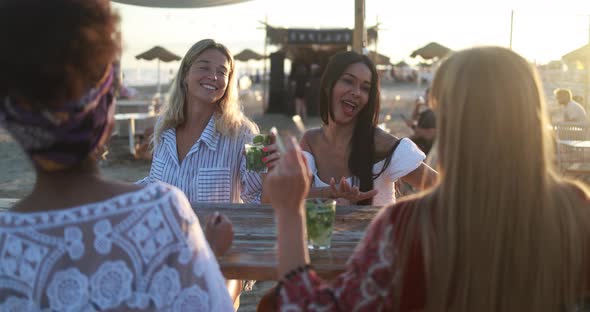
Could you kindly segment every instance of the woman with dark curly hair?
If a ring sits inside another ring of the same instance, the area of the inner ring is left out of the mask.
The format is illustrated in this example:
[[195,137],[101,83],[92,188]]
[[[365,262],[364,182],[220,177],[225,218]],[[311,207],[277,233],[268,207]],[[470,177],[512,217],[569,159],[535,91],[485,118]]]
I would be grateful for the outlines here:
[[[110,136],[114,120],[114,101],[117,90],[119,67],[116,60],[119,52],[118,19],[107,0],[3,0],[0,4],[0,40],[5,43],[0,52],[0,123],[24,149],[34,165],[37,177],[33,191],[8,211],[0,212],[0,311],[166,310],[233,311],[233,306],[218,265],[187,199],[179,189],[162,183],[155,183],[145,187],[106,180],[101,177],[97,164],[96,154]],[[227,237],[227,221],[220,217],[207,221],[207,230],[215,237]],[[218,251],[226,250],[231,243],[231,239],[224,241],[216,240],[212,246]]]

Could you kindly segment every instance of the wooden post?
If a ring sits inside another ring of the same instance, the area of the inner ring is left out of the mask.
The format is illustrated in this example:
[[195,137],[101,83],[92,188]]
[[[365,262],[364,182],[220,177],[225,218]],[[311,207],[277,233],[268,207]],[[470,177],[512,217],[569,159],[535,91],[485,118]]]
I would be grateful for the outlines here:
[[[583,105],[585,109],[588,109],[590,102],[590,56],[586,55],[585,58],[585,62],[584,66],[586,71],[586,76],[584,88],[584,103],[579,103]],[[590,49],[590,15],[588,15],[589,22],[588,35],[588,45]]]
[[514,14],[514,10],[511,11],[510,29],[510,33],[509,48],[512,49],[513,35],[513,28]]
[[262,100],[263,106],[263,112],[267,111],[269,105],[268,102],[267,90],[268,88],[267,84],[270,83],[270,79],[266,80],[264,79],[266,74],[267,68],[267,61],[269,60],[268,51],[267,46],[268,48],[268,15],[265,15],[264,25],[265,29],[264,45],[263,56],[263,72],[261,77],[261,81],[263,89],[263,96]]
[[365,0],[355,0],[355,26],[353,34],[353,51],[359,53],[363,53],[363,49],[365,46],[366,31],[365,26]]

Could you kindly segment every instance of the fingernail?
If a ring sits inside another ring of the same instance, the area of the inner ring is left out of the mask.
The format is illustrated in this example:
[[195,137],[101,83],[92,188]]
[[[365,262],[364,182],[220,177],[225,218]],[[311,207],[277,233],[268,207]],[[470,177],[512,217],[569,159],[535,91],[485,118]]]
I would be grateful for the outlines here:
[[267,160],[267,157],[263,157],[262,160],[264,162],[268,161]]
[[268,151],[267,147],[264,147],[262,150],[262,151],[267,152]]

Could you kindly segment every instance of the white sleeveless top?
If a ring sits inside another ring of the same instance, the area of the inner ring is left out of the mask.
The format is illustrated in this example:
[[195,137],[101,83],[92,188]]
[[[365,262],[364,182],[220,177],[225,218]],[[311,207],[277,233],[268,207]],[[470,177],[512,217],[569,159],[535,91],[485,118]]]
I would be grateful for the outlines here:
[[[395,182],[400,178],[417,169],[426,157],[424,153],[408,138],[403,138],[399,143],[391,157],[389,165],[378,178],[374,180],[374,189],[378,190],[378,194],[373,199],[373,205],[380,206],[391,204],[396,202],[395,193]],[[330,185],[319,178],[318,171],[313,154],[305,151],[303,153],[314,176],[313,180],[312,187],[326,187]],[[373,174],[377,174],[382,171],[385,164],[385,159],[373,165]],[[352,184],[352,177],[347,178],[348,183]]]

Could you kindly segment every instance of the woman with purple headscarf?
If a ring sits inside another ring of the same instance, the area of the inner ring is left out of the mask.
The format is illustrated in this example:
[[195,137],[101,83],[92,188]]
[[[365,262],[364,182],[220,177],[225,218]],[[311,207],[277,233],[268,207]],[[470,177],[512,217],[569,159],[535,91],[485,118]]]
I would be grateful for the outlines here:
[[[114,101],[117,90],[119,68],[116,59],[119,50],[118,17],[113,13],[107,0],[2,0],[0,4],[0,40],[4,43],[0,55],[0,123],[24,149],[34,165],[37,177],[33,191],[10,210],[0,213],[0,311],[165,310],[233,311],[232,303],[217,263],[185,195],[175,187],[162,183],[155,183],[145,187],[106,180],[101,177],[96,157],[110,135],[113,126]],[[225,235],[224,231],[212,222],[207,222],[208,233]],[[217,251],[229,248],[231,240],[212,245]]]

